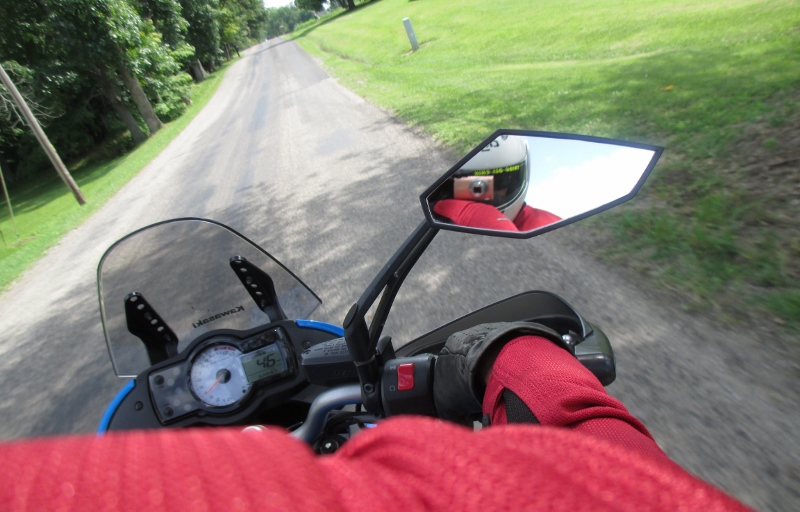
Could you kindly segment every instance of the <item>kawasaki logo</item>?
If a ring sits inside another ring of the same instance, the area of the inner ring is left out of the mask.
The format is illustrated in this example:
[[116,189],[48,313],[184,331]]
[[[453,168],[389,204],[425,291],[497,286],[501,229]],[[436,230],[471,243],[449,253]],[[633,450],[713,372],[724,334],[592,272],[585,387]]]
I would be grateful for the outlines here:
[[197,322],[192,324],[193,328],[196,328],[200,326],[229,315],[244,311],[244,307],[241,305],[237,307],[228,311],[223,312]]

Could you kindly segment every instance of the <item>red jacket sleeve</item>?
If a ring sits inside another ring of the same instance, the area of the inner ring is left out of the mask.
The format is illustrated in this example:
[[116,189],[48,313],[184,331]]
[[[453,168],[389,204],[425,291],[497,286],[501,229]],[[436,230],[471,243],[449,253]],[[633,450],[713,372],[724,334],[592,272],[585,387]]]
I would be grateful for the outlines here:
[[511,425],[488,428],[476,433],[448,422],[411,416],[390,419],[355,437],[332,456],[316,457],[307,446],[277,429],[244,434],[237,429],[165,430],[39,440],[0,445],[0,510],[6,512],[52,510],[87,511],[328,511],[422,511],[547,510],[557,512],[610,511],[668,511],[685,510],[709,512],[748,510],[744,506],[672,464],[664,464],[622,446],[565,429]]
[[[316,457],[309,447],[276,429],[246,434],[235,428],[143,431],[0,444],[0,510],[138,511],[143,510],[176,511],[322,511],[515,510],[548,510],[557,512],[694,510],[707,512],[747,510],[743,505],[682,470],[660,453],[644,427],[575,367],[576,361],[563,350],[538,337],[522,337],[508,344],[498,357],[484,402],[500,424],[504,410],[496,395],[505,385],[525,400],[543,424],[573,428],[501,424],[478,432],[436,419],[409,416],[389,419],[353,438],[332,456]],[[533,386],[529,394],[520,386]],[[550,385],[542,381],[555,378]]]
[[445,199],[437,202],[434,206],[434,212],[450,220],[457,225],[461,226],[508,231],[518,231],[517,226],[493,205],[471,201],[451,199]]
[[507,423],[505,405],[503,401],[503,390],[508,389],[521,398],[542,425],[567,428],[618,444],[666,462],[671,462],[655,442],[643,424],[629,413],[622,403],[609,395],[595,376],[566,351],[545,338],[534,336],[522,336],[508,343],[501,351],[494,364],[483,402],[484,413],[491,416],[492,425]]
[[547,211],[533,208],[526,204],[518,214],[514,220],[515,225],[519,231],[530,231],[556,222],[562,220],[560,217]]

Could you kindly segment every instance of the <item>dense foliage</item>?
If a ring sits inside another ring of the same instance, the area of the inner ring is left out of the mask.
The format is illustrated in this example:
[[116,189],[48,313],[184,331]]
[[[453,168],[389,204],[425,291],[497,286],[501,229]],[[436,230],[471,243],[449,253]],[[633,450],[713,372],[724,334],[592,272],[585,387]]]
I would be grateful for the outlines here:
[[[294,8],[265,9],[260,0],[32,0],[21,2],[2,0],[0,4],[0,61],[39,119],[62,158],[69,161],[85,157],[101,145],[116,152],[142,141],[167,122],[181,115],[187,106],[192,80],[199,80],[233,54],[261,40],[291,31],[296,24],[314,15]],[[28,128],[20,118],[7,90],[0,84],[0,165],[9,181],[46,169],[47,161]]]

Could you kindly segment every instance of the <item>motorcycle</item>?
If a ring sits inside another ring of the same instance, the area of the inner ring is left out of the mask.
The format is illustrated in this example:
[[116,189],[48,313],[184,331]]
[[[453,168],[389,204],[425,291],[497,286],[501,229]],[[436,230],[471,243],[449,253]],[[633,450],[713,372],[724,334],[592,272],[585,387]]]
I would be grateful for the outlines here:
[[[195,218],[174,219],[144,227],[119,240],[106,251],[98,266],[98,290],[103,328],[114,371],[118,376],[131,378],[108,407],[98,427],[99,434],[114,430],[216,426],[278,425],[324,454],[333,452],[361,429],[372,427],[383,418],[401,414],[437,415],[432,389],[437,355],[451,334],[487,322],[535,321],[557,331],[576,358],[606,386],[616,379],[615,360],[610,341],[598,326],[589,322],[561,297],[547,291],[531,291],[510,297],[463,316],[403,345],[382,334],[394,299],[408,274],[439,230],[513,238],[534,238],[633,199],[659,159],[663,147],[580,135],[519,130],[498,130],[467,154],[419,197],[425,218],[378,273],[339,326],[309,319],[321,301],[300,279],[267,252],[231,228],[211,220]],[[367,312],[378,301],[368,325]]]

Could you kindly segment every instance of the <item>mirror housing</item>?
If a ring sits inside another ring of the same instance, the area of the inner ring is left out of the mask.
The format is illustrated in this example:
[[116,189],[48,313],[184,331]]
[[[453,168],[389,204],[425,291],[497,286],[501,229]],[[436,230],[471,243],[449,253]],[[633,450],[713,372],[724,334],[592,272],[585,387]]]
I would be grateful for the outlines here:
[[419,197],[429,226],[433,228],[477,234],[515,238],[529,238],[554,230],[605,210],[629,200],[635,196],[654,167],[663,151],[662,147],[632,142],[574,134],[502,129],[494,133],[471,151]]

